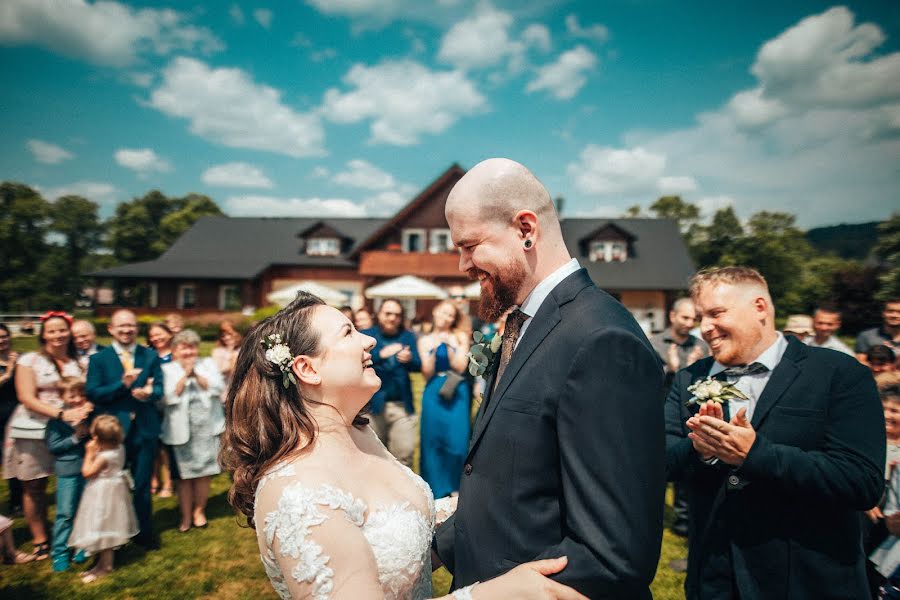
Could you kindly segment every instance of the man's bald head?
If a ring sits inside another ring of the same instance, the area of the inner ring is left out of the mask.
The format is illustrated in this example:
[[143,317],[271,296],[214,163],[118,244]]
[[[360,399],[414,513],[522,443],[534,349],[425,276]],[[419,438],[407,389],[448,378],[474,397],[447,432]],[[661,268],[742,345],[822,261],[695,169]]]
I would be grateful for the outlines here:
[[506,158],[491,158],[477,164],[455,185],[447,199],[446,211],[448,215],[457,210],[466,211],[478,210],[481,219],[509,223],[520,210],[527,210],[533,212],[544,226],[549,222],[558,222],[555,208],[549,193],[542,183],[522,164]]

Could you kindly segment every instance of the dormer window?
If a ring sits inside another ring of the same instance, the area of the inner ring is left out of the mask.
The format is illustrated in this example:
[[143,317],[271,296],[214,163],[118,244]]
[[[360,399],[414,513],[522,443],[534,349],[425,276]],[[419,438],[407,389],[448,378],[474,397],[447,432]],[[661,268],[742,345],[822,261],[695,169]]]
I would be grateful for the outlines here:
[[340,252],[340,240],[337,238],[330,238],[321,237],[317,238],[309,238],[306,242],[306,254],[312,256],[337,256]]
[[454,249],[451,238],[451,234],[449,229],[430,229],[430,236],[429,253],[440,253],[449,252]]
[[593,262],[626,262],[628,254],[627,244],[622,241],[598,240],[590,241],[589,250],[589,260]]
[[402,232],[402,250],[405,252],[411,252],[420,253],[425,251],[426,245],[426,229],[404,229]]

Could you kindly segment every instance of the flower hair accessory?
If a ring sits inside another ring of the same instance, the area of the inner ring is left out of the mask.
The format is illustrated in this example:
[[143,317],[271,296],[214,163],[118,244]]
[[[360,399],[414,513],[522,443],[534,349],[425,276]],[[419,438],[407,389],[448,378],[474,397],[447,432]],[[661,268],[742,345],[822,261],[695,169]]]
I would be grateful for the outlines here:
[[285,389],[288,389],[291,383],[297,386],[297,381],[292,371],[293,354],[289,348],[282,340],[280,334],[275,333],[265,337],[261,343],[266,348],[265,357],[268,361],[278,366],[282,373],[282,383]]
[[47,311],[39,317],[40,322],[42,323],[52,318],[60,318],[66,321],[70,328],[73,322],[73,317],[67,313],[63,311]]

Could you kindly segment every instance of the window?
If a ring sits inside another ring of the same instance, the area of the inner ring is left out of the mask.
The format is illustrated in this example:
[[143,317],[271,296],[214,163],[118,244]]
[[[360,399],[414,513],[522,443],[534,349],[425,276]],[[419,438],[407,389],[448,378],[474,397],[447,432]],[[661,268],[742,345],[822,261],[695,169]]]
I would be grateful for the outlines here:
[[194,284],[183,284],[178,286],[177,306],[179,309],[194,308],[196,307],[196,289]]
[[306,254],[314,256],[337,256],[340,252],[340,241],[336,238],[311,238],[307,240],[306,249]]
[[402,233],[402,248],[404,252],[425,252],[425,243],[426,233],[424,229],[405,229]]
[[148,306],[155,309],[158,305],[158,282],[151,282],[149,285],[149,293]]
[[222,285],[219,289],[218,306],[220,310],[231,311],[236,311],[241,309],[241,300],[239,286],[231,284],[233,285]]
[[453,247],[449,229],[432,229],[430,232],[430,238],[429,253],[440,253],[452,251]]
[[628,252],[626,243],[622,241],[615,241],[595,240],[590,242],[589,249],[589,260],[593,262],[623,262],[627,260]]

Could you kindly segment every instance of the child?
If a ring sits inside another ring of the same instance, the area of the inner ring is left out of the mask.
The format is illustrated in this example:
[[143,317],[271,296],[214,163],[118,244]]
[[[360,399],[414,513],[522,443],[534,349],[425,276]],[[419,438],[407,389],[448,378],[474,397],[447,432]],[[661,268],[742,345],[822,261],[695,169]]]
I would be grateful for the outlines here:
[[[60,419],[51,419],[47,425],[45,437],[48,448],[55,457],[55,472],[57,476],[56,505],[57,511],[53,529],[52,548],[52,567],[55,572],[65,571],[69,567],[70,554],[67,542],[72,529],[73,520],[84,488],[84,480],[81,473],[86,441],[89,433],[87,421],[83,421],[74,427]],[[57,385],[65,408],[77,408],[87,404],[84,379],[76,377],[64,377]],[[75,558],[77,562],[84,562],[84,553],[78,553]]]
[[70,545],[85,550],[89,555],[99,553],[99,559],[93,568],[83,574],[82,581],[88,584],[112,572],[114,550],[123,545],[139,531],[136,516],[128,489],[130,477],[123,469],[125,454],[122,444],[123,430],[117,418],[111,415],[102,415],[95,418],[90,428],[91,441],[87,443],[82,475],[88,480],[69,541]]

